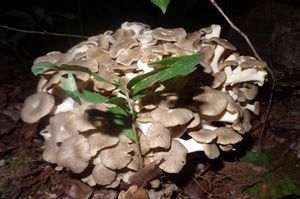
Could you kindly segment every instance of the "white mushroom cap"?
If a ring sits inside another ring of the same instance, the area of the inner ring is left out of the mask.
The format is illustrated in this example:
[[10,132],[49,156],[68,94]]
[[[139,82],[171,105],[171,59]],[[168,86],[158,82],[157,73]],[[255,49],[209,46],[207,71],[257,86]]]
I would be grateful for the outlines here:
[[68,168],[73,172],[76,173],[81,173],[88,165],[91,158],[90,150],[90,146],[88,142],[87,138],[81,135],[75,135],[63,141],[57,152],[57,163],[61,166]]
[[50,113],[53,108],[55,104],[55,100],[53,96],[49,94],[42,92],[41,93],[37,93],[30,96],[25,100],[23,107],[21,111],[21,117],[24,122],[29,123],[34,123],[40,120],[41,118]]

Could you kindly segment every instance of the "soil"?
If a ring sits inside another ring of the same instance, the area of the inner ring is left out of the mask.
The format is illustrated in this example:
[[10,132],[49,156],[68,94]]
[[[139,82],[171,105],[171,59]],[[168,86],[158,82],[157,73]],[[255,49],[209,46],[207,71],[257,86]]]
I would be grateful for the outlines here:
[[[233,20],[252,40],[260,55],[269,64],[278,80],[275,89],[271,91],[270,82],[262,88],[258,97],[262,107],[260,115],[252,117],[253,129],[248,133],[236,151],[222,154],[218,160],[209,160],[202,154],[190,154],[186,165],[181,173],[177,175],[161,174],[163,198],[193,199],[201,198],[300,198],[300,75],[300,8],[291,2],[285,4],[275,1],[263,1],[258,3],[250,10],[243,12],[235,13]],[[6,199],[23,198],[67,198],[90,199],[105,199],[116,198],[122,189],[128,189],[129,185],[123,185],[117,189],[105,190],[100,187],[90,187],[83,183],[74,175],[65,170],[57,171],[54,166],[44,161],[41,156],[43,143],[43,139],[38,132],[43,126],[42,122],[34,124],[26,124],[20,120],[20,110],[25,98],[34,92],[38,79],[31,74],[30,69],[33,58],[26,55],[18,48],[13,49],[1,42],[0,55],[0,185],[0,198]],[[223,36],[232,42],[242,53],[251,54],[248,46],[238,34],[224,24],[225,30]],[[145,197],[143,187],[132,187],[126,193],[127,198],[141,198]],[[271,92],[274,94],[268,124],[265,123],[268,101]],[[264,124],[267,128],[266,133],[261,134]],[[152,175],[149,171],[140,175]]]

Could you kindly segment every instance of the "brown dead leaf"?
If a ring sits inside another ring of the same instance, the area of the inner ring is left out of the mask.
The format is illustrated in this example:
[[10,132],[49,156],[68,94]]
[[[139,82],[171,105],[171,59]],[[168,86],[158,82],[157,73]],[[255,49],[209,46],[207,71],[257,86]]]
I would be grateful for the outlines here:
[[260,181],[260,177],[267,173],[268,171],[266,168],[257,166],[253,164],[249,163],[241,162],[224,162],[224,166],[218,173],[223,175],[231,179],[236,182],[241,183],[239,184],[244,185],[240,188],[244,188],[252,185]]
[[137,186],[138,185],[133,185],[125,192],[123,189],[119,194],[118,199],[149,199],[148,195],[145,189],[142,188]]
[[2,89],[0,89],[0,108],[6,107],[5,106],[7,103],[7,93]]
[[70,188],[66,192],[70,198],[75,199],[88,199],[91,195],[93,191],[93,189],[91,187],[84,183],[78,180],[70,179]]
[[15,122],[10,119],[6,116],[0,113],[0,135],[9,133],[12,129],[13,130],[16,126]]
[[31,140],[36,131],[38,124],[38,123],[31,124],[23,123],[20,130],[20,134],[21,138],[27,140]]
[[197,179],[197,184],[196,182],[191,180],[183,189],[182,192],[183,190],[184,195],[191,199],[207,198],[207,193],[209,190],[208,184],[205,180],[201,179]]
[[139,187],[143,187],[147,184],[146,183],[158,177],[162,174],[162,170],[159,167],[155,162],[153,162],[147,165],[139,171],[130,177],[129,181],[132,185],[136,185]]

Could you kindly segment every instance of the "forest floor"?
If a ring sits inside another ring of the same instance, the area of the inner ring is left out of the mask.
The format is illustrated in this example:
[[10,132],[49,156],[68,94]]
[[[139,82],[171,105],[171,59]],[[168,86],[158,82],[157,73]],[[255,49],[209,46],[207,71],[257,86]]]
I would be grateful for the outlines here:
[[[250,133],[246,135],[243,141],[236,151],[224,154],[218,160],[209,160],[200,154],[192,154],[188,156],[188,163],[180,174],[175,176],[162,175],[164,189],[160,189],[164,198],[192,199],[201,198],[297,198],[300,194],[300,95],[299,68],[300,25],[299,21],[300,17],[292,14],[297,12],[292,7],[282,13],[280,20],[276,20],[276,11],[281,8],[274,7],[267,12],[264,6],[253,11],[252,16],[248,14],[246,18],[241,18],[245,23],[241,27],[252,38],[262,56],[272,68],[277,78],[288,77],[285,82],[278,82],[274,91],[274,98],[269,120],[265,134],[261,135],[267,111],[268,98],[270,94],[270,84],[267,83],[261,91],[259,98],[262,102],[261,115],[252,117],[253,128]],[[54,166],[42,160],[42,153],[43,139],[38,132],[42,124],[26,124],[20,120],[20,110],[26,97],[35,92],[37,80],[33,76],[28,69],[33,60],[22,59],[13,51],[2,49],[0,53],[0,140],[0,198],[6,199],[23,198],[67,198],[90,199],[106,199],[115,198],[122,188],[109,190],[105,190],[98,187],[89,187],[66,170],[56,171]],[[238,38],[235,33],[228,31],[227,38]],[[298,77],[288,76],[290,71],[298,71]],[[264,21],[265,15],[269,15],[268,22]],[[241,39],[235,39],[233,44],[239,43]],[[263,28],[266,24],[270,26],[267,31]],[[236,46],[247,48],[245,45]]]

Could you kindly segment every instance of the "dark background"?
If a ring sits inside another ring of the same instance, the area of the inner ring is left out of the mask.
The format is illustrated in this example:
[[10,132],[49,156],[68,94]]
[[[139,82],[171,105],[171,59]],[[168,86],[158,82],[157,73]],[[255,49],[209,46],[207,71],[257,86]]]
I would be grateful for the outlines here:
[[[164,14],[148,0],[97,0],[82,1],[80,0],[65,0],[21,1],[11,0],[1,5],[0,12],[0,24],[28,30],[34,30],[63,33],[76,34],[90,36],[105,32],[107,30],[116,30],[125,21],[139,21],[150,25],[154,28],[159,26],[167,28],[182,27],[191,32],[214,23],[224,25],[223,36],[228,36],[228,27],[221,16],[211,4],[209,0],[172,0],[168,8],[166,14]],[[270,31],[271,25],[280,20],[285,16],[275,16],[277,13],[271,13],[271,17],[267,18],[268,12],[272,12],[272,5],[279,5],[278,11],[286,12],[285,6],[296,8],[300,6],[300,2],[296,0],[279,0],[275,1],[265,0],[223,0],[218,2],[226,13],[241,27],[247,32],[262,31],[266,28],[266,32]],[[37,35],[18,33],[11,31],[0,29],[0,37],[2,45],[8,44],[12,47],[16,47],[19,52],[23,50],[32,58],[42,55],[53,50],[64,51],[82,40],[70,38],[45,35]],[[263,26],[254,26],[248,23],[255,20],[263,22]],[[23,12],[32,18],[21,16],[23,14],[11,14],[11,11]],[[251,13],[258,9],[264,9],[257,15],[251,15]],[[255,30],[246,30],[249,26]],[[248,16],[247,22],[245,16]],[[239,20],[243,18],[243,21]]]

